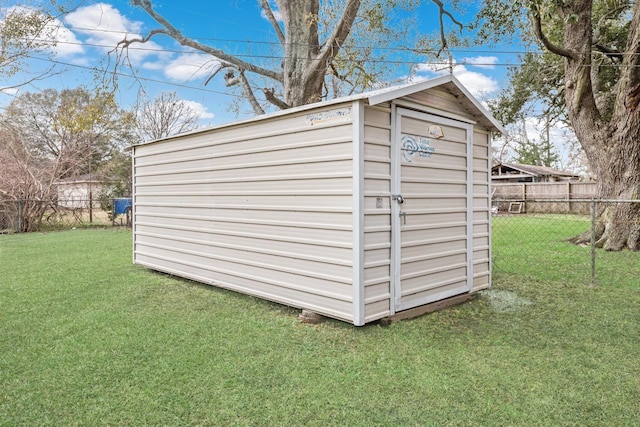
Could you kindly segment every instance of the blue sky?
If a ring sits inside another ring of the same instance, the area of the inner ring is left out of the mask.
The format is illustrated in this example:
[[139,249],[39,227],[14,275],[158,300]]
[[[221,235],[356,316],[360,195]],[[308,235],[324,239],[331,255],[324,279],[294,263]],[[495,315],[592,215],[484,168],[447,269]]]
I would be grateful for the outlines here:
[[[59,89],[75,87],[91,80],[92,68],[104,68],[109,60],[108,52],[125,36],[133,37],[145,34],[150,30],[159,27],[143,11],[133,6],[126,0],[118,0],[101,2],[89,0],[56,23],[54,58],[58,74],[18,90],[36,91],[49,87]],[[149,97],[153,97],[164,91],[176,91],[179,97],[201,114],[201,125],[216,124],[254,115],[247,107],[241,110],[240,117],[226,108],[235,98],[228,94],[220,75],[204,87],[203,83],[214,64],[209,57],[181,47],[167,37],[160,37],[130,53],[131,62],[142,78],[138,81],[125,76],[120,77],[119,101],[125,107],[133,103],[140,83]],[[270,25],[260,12],[257,0],[234,0],[211,3],[184,1],[155,1],[157,10],[188,36],[237,54],[273,55],[268,42],[275,42],[275,37]],[[506,65],[516,63],[513,44],[492,49],[478,49],[454,52],[454,73],[471,92],[481,100],[493,97],[506,82]],[[407,55],[407,63],[398,65],[396,79],[402,80],[407,74],[412,62],[418,71],[417,78],[430,78],[439,74],[434,69],[443,67],[424,63],[414,63],[418,60]],[[422,31],[434,31],[437,27],[436,9],[428,0],[417,14]],[[46,68],[51,62],[34,59],[29,63],[31,73]],[[15,91],[0,92],[0,105],[6,105],[16,95]],[[131,70],[123,68],[122,73],[131,74]]]

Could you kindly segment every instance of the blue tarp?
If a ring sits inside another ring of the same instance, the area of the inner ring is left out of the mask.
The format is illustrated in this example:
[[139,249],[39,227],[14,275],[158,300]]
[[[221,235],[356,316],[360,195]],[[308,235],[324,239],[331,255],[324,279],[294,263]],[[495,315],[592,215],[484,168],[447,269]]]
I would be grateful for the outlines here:
[[125,214],[127,210],[127,208],[131,208],[132,204],[132,199],[130,198],[117,198],[113,199],[113,204],[114,214],[116,215]]

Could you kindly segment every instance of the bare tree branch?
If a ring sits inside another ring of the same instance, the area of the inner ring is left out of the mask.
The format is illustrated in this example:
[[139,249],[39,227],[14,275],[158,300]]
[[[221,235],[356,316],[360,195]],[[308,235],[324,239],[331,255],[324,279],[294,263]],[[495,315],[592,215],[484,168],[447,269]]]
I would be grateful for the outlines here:
[[241,69],[261,75],[270,78],[279,82],[283,81],[282,73],[260,67],[242,60],[221,50],[200,43],[185,36],[166,19],[155,10],[150,0],[132,0],[132,4],[140,7],[151,16],[154,20],[160,24],[163,28],[154,30],[146,37],[126,43],[125,46],[129,46],[133,42],[137,41],[143,43],[147,41],[156,34],[164,34],[169,36],[181,45],[192,48],[211,55],[221,60],[232,64]]
[[350,33],[354,22],[361,4],[361,0],[347,0],[342,16],[331,35],[324,44],[318,56],[319,60],[330,62],[337,56],[343,43]]
[[163,92],[152,100],[148,99],[144,100],[138,111],[136,123],[136,129],[139,136],[142,141],[150,141],[193,130],[197,127],[197,121],[201,116],[187,104],[183,101],[179,99],[176,92]]
[[221,70],[228,68],[235,68],[232,64],[221,62],[220,63],[220,64],[211,74],[205,81],[204,83],[205,87]]
[[[351,85],[351,86],[355,86],[346,76],[340,75],[338,71],[333,63],[332,62],[329,66],[332,75],[336,77],[340,80],[345,82]],[[361,67],[360,66],[356,64],[355,67],[356,68],[360,69]]]
[[287,109],[291,107],[291,106],[286,103],[275,96],[275,90],[272,88],[263,88],[262,90],[265,96],[265,99],[274,105],[281,109]]
[[531,19],[534,27],[534,31],[536,36],[549,51],[557,55],[570,59],[577,59],[576,54],[569,50],[556,45],[550,41],[544,33],[542,29],[542,24],[539,10],[537,6],[533,4],[530,5],[531,15]]
[[460,32],[462,32],[464,28],[470,28],[470,26],[465,25],[456,19],[453,14],[446,9],[442,1],[438,0],[432,0],[432,2],[436,4],[439,10],[439,26],[441,45],[436,55],[437,58],[443,51],[448,49],[448,44],[445,32],[444,21],[444,16],[448,17],[451,21],[453,23],[459,27]]
[[598,51],[602,53],[607,57],[613,62],[622,63],[624,57],[623,52],[616,49],[613,49],[603,45],[596,42],[594,46]]
[[248,99],[255,113],[259,115],[266,114],[264,110],[260,105],[256,98],[254,93],[244,73],[244,70],[239,70],[239,78],[246,96]]
[[268,0],[258,0],[267,18],[271,24],[281,44],[285,44],[285,36],[280,25],[275,17],[272,9],[269,4]]
[[19,83],[6,86],[2,86],[0,89],[1,91],[5,91],[29,85],[37,81],[45,80],[47,78],[60,74],[60,72],[54,72],[54,66],[50,66],[47,70],[42,72],[38,75],[33,77],[29,77],[29,78]]
[[466,25],[461,22],[450,12],[446,9],[444,3],[440,0],[430,0],[438,7],[439,13],[439,26],[440,46],[437,51],[432,49],[419,49],[403,48],[409,51],[424,54],[435,54],[435,57],[440,57],[443,51],[448,50],[449,47],[444,24],[445,17],[449,17],[450,21],[458,27],[461,33],[464,29],[471,29],[472,25]]
[[437,5],[439,9],[439,13],[441,17],[446,16],[456,25],[458,26],[460,31],[461,31],[465,28],[471,28],[467,25],[465,25],[456,19],[452,13],[445,9],[444,4],[439,0],[433,0],[431,1]]

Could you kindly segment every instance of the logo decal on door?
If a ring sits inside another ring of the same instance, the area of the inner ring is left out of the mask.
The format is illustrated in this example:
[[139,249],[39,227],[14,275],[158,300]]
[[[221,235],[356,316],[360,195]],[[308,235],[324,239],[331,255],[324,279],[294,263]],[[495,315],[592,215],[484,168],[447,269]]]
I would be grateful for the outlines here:
[[416,153],[419,157],[426,158],[431,158],[432,154],[436,151],[434,147],[431,146],[431,140],[427,138],[419,136],[403,134],[401,138],[402,150],[402,159],[407,163],[413,163]]

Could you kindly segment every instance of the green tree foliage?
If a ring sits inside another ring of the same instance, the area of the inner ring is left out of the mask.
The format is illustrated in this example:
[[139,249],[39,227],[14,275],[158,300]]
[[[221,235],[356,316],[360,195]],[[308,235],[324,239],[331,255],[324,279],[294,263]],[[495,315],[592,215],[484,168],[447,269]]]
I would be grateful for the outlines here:
[[49,89],[36,93],[27,92],[14,99],[3,114],[3,126],[19,137],[24,147],[34,159],[45,160],[54,160],[57,164],[58,178],[64,178],[96,171],[102,163],[110,159],[133,140],[132,134],[133,114],[119,108],[112,93],[98,89],[93,91],[83,88],[61,90]]
[[[640,2],[629,0],[576,0],[568,1],[546,0],[486,0],[479,18],[483,25],[481,33],[486,41],[512,34],[522,36],[544,52],[542,56],[532,54],[523,56],[523,65],[511,73],[511,88],[492,107],[497,116],[508,122],[526,113],[526,107],[543,106],[543,114],[565,121],[572,127],[598,181],[599,197],[606,199],[640,199],[640,67]],[[610,250],[640,249],[640,204],[618,204],[603,211],[597,235],[597,245]],[[582,236],[577,242],[587,241],[589,236]]]
[[0,74],[4,79],[8,79],[23,71],[27,77],[9,87],[15,87],[24,85],[32,81],[43,77],[51,72],[51,68],[37,71],[27,68],[27,61],[32,54],[39,53],[50,54],[50,49],[55,46],[55,39],[52,35],[56,29],[52,24],[56,18],[43,8],[30,6],[27,1],[18,6],[0,3]]
[[[496,118],[506,124],[517,122],[523,116],[544,116],[556,121],[569,122],[564,89],[566,76],[563,57],[548,50],[537,36],[531,18],[534,14],[541,18],[541,30],[549,41],[560,46],[564,44],[565,26],[577,17],[564,2],[519,0],[513,1],[485,0],[484,7],[477,18],[482,24],[480,32],[481,40],[491,41],[514,36],[522,37],[530,50],[519,57],[520,66],[511,68],[509,72],[509,85],[498,98],[490,103],[490,107]],[[605,119],[610,118],[615,98],[615,87],[620,75],[622,59],[629,32],[633,2],[624,0],[598,0],[593,2],[591,21],[593,34],[591,64],[584,65],[591,68],[595,95]],[[567,10],[563,19],[555,7],[562,7]]]
[[538,142],[532,141],[527,139],[514,148],[515,153],[514,160],[518,163],[538,166],[555,167],[559,157],[552,144],[547,140],[542,140]]
[[133,114],[120,109],[109,92],[78,88],[60,91],[49,89],[39,93],[24,93],[13,100],[1,117],[0,127],[0,197],[5,200],[20,201],[22,231],[33,231],[38,229],[47,210],[54,206],[57,196],[56,181],[88,173],[94,174],[93,178],[119,181],[130,188],[130,177],[128,156],[122,152],[122,147],[132,141]]

